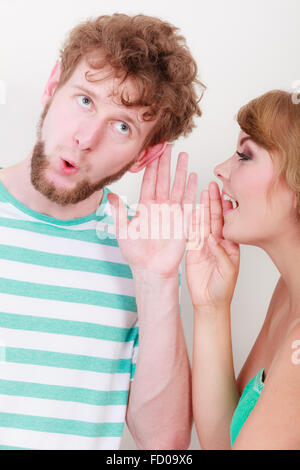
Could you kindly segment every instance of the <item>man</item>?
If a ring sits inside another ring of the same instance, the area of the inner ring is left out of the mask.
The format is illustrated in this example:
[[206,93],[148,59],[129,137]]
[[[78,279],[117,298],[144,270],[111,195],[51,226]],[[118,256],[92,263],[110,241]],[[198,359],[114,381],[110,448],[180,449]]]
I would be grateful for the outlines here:
[[[170,152],[165,143],[190,132],[194,126],[193,117],[201,114],[195,89],[197,68],[182,38],[174,27],[157,19],[141,15],[134,17],[116,14],[84,22],[73,29],[61,50],[60,58],[49,78],[42,97],[44,108],[38,128],[37,142],[29,156],[15,165],[0,170],[0,202],[1,244],[0,257],[1,327],[0,340],[2,347],[1,377],[0,448],[67,449],[118,449],[125,419],[139,448],[185,448],[189,445],[191,425],[190,373],[177,301],[171,305],[178,289],[176,262],[167,273],[147,269],[147,244],[142,251],[142,269],[130,261],[129,244],[122,240],[122,254],[116,238],[101,237],[104,209],[108,199],[116,209],[116,201],[107,186],[128,171],[138,172],[147,166],[143,191],[153,198],[154,178],[158,171],[158,160],[164,152],[159,179],[169,171]],[[177,174],[186,173],[186,159],[183,155]],[[173,193],[182,198],[182,182]]]

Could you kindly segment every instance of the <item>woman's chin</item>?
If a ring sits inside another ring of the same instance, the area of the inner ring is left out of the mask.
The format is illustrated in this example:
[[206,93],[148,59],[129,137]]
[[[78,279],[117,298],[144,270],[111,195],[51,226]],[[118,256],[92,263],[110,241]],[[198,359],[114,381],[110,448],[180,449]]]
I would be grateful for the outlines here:
[[222,231],[223,238],[231,241],[237,244],[242,245],[240,244],[247,245],[259,246],[259,244],[257,238],[255,237],[250,238],[248,232],[247,234],[237,233],[238,232],[228,228],[228,230],[224,225],[223,229],[223,233]]
[[243,240],[242,234],[238,234],[236,231],[229,227],[226,227],[226,224],[224,224],[222,234],[224,239],[226,239],[238,244],[245,243]]

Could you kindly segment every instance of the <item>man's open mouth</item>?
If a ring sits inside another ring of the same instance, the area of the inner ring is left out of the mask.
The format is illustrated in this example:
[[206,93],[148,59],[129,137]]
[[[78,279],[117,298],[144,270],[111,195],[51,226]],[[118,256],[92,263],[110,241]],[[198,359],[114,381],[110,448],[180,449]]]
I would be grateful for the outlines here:
[[78,171],[79,169],[75,164],[74,162],[70,160],[66,160],[62,158],[60,160],[60,166],[63,173],[69,175],[74,173]]

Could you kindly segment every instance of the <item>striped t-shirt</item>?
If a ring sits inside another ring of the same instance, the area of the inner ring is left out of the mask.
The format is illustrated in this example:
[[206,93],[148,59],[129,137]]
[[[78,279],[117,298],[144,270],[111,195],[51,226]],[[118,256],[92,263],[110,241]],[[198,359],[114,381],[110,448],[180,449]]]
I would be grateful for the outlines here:
[[64,221],[41,214],[30,209],[15,199],[0,181],[0,449],[119,449],[123,429],[130,381],[134,374],[138,341],[137,311],[132,274],[129,267],[123,259],[114,234],[113,218],[106,215],[108,188],[104,188],[103,198],[97,212],[85,217]]

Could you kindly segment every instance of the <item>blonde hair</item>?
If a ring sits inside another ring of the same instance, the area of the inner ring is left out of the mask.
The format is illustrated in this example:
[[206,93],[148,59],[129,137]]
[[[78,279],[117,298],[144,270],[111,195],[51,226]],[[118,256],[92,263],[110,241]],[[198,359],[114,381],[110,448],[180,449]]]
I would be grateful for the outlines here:
[[275,171],[274,177],[271,189],[274,189],[279,177],[283,176],[289,186],[295,193],[297,197],[297,212],[300,217],[300,105],[295,104],[292,98],[292,94],[281,90],[272,90],[259,97],[252,100],[240,109],[237,116],[237,120],[241,129],[247,134],[259,145],[268,151],[274,163]]

